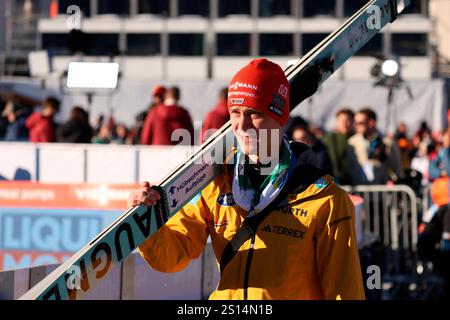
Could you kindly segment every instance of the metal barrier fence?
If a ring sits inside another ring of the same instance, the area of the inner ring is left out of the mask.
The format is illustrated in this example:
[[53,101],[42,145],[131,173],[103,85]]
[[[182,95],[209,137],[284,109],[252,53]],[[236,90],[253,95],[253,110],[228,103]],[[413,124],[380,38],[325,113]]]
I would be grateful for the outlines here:
[[407,299],[411,297],[412,293],[418,286],[417,264],[418,260],[417,253],[418,231],[418,212],[421,208],[421,204],[413,189],[406,185],[362,185],[358,186],[342,186],[347,192],[364,197],[362,221],[365,239],[372,239],[364,242],[369,248],[360,250],[361,261],[363,269],[371,265],[376,265],[380,267],[382,282],[382,290],[366,292],[366,296],[370,299]]
[[342,186],[348,193],[360,195],[364,198],[364,211],[363,224],[365,233],[373,233],[380,237],[386,247],[390,247],[393,250],[404,249],[416,251],[418,232],[418,199],[412,188],[406,185],[361,185],[357,186]]

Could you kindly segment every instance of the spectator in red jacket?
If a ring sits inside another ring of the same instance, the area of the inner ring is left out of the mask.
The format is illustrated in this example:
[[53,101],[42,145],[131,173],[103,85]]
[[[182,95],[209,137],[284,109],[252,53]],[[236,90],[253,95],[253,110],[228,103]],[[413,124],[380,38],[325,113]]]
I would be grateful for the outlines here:
[[[152,108],[147,115],[141,137],[141,143],[148,145],[176,145],[180,143],[189,145],[193,145],[194,141],[194,130],[192,121],[188,111],[179,105],[178,102],[180,98],[180,91],[178,87],[171,87],[166,91],[164,104],[160,104]],[[180,135],[177,134],[172,137],[172,135],[176,129],[184,129],[184,132],[180,132]],[[179,138],[181,134],[183,138]]]
[[54,117],[59,110],[60,102],[57,98],[49,97],[44,100],[41,112],[35,112],[28,118],[26,122],[26,126],[29,131],[29,136],[30,142],[54,142],[56,139],[56,133],[55,135],[56,127],[54,121]]
[[224,87],[219,93],[217,103],[213,110],[208,113],[205,118],[203,122],[201,134],[200,139],[202,143],[207,139],[214,133],[214,129],[218,129],[222,127],[226,122],[230,120],[230,117],[227,105],[227,95],[228,89]]
[[152,99],[147,109],[139,113],[136,117],[136,133],[133,139],[133,144],[143,143],[141,140],[143,130],[146,123],[150,121],[149,114],[152,108],[164,102],[164,97],[166,92],[166,88],[161,85],[157,85],[152,88]]
[[164,98],[166,93],[166,89],[165,87],[161,85],[156,85],[158,86],[153,87],[152,92],[152,101],[149,107],[149,109],[150,109],[164,102]]

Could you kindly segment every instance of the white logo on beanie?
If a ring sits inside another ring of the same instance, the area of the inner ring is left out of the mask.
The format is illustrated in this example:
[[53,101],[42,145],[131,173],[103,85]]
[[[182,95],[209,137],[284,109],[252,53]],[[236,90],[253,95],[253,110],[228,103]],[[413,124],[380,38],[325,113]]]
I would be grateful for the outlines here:
[[239,88],[245,88],[257,91],[258,90],[258,86],[246,83],[242,83],[237,81],[235,82],[229,86],[229,89],[236,90]]

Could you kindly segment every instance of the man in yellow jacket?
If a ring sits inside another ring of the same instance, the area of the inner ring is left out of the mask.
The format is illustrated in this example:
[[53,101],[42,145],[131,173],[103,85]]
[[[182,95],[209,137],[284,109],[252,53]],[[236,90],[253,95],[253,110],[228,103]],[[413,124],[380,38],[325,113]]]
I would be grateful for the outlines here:
[[[331,176],[323,175],[314,165],[314,153],[304,145],[288,141],[281,133],[289,115],[289,84],[281,68],[268,60],[259,59],[253,61],[238,72],[229,84],[228,103],[233,132],[237,139],[239,148],[233,153],[234,165],[224,165],[224,173],[217,178],[152,236],[139,247],[139,252],[152,268],[164,272],[177,272],[186,267],[191,260],[199,257],[209,236],[221,271],[220,282],[210,298],[215,299],[365,299],[354,224],[355,219],[354,206],[345,191],[335,184]],[[128,202],[130,206],[141,204],[153,205],[160,199],[160,195],[152,189],[148,182],[144,182],[141,189],[131,193]],[[239,243],[234,236],[242,231],[244,220],[250,221],[264,212],[263,218],[248,238]],[[262,162],[261,154],[269,155],[270,162]]]

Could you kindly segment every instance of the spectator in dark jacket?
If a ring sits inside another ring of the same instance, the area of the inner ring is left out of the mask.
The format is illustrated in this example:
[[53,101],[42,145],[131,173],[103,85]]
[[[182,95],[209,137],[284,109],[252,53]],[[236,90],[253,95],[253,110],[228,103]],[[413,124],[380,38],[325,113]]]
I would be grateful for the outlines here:
[[93,132],[92,128],[89,123],[89,116],[87,112],[82,108],[77,106],[72,109],[71,113],[70,118],[67,122],[60,126],[57,131],[58,142],[69,143],[90,143],[92,138]]
[[228,89],[224,87],[219,93],[218,100],[216,105],[213,110],[208,113],[205,118],[203,122],[200,140],[203,142],[210,136],[214,133],[213,129],[218,129],[222,127],[226,122],[230,120],[230,116],[227,105],[227,95]]
[[[180,142],[186,145],[193,145],[194,141],[194,130],[192,121],[188,111],[179,105],[178,102],[180,98],[180,92],[178,87],[172,87],[167,90],[164,103],[156,106],[150,110],[146,118],[141,138],[141,143],[149,145],[178,145]],[[185,131],[179,131],[173,136],[174,130],[181,129]]]
[[309,146],[313,150],[316,155],[317,159],[317,167],[323,170],[327,174],[333,175],[332,165],[328,153],[327,149],[323,143],[318,139],[314,135],[310,130],[307,122],[301,116],[297,116],[290,119],[285,127],[285,132],[290,140],[303,143]]
[[1,110],[2,114],[0,114],[0,141],[2,141],[3,140],[6,133],[6,129],[8,125],[8,123],[7,116],[6,118],[3,114],[3,112],[6,106],[4,105],[6,104],[2,104],[0,100],[0,112]]
[[38,143],[41,142],[54,142],[56,139],[56,126],[54,122],[54,117],[59,110],[60,105],[60,101],[55,98],[51,97],[44,100],[41,112],[34,112],[26,121],[26,126],[29,131],[30,142]]
[[31,110],[27,107],[22,106],[15,103],[9,100],[2,114],[7,120],[6,132],[4,138],[5,141],[29,141],[29,133],[27,128],[25,125],[26,119],[31,115]]

